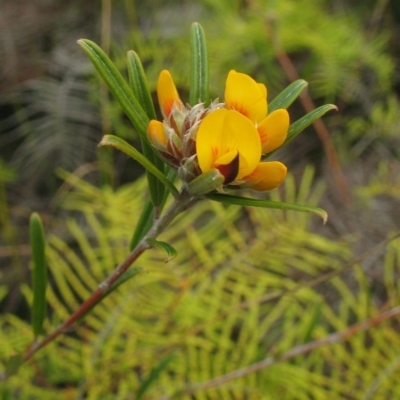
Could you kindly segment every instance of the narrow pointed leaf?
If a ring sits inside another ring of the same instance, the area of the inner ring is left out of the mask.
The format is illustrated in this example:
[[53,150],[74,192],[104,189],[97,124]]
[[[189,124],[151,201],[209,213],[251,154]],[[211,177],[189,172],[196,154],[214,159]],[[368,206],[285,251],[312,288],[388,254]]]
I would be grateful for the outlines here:
[[205,34],[202,26],[198,23],[193,23],[191,27],[191,49],[190,53],[191,59],[191,75],[190,98],[190,105],[193,106],[201,101],[207,105],[209,101],[209,82],[208,59]]
[[46,314],[46,299],[47,277],[47,269],[45,257],[45,238],[43,226],[40,217],[37,213],[33,213],[30,218],[30,238],[33,268],[32,273],[33,300],[32,309],[32,326],[35,337],[41,334],[43,330],[43,324]]
[[23,356],[21,355],[16,355],[11,357],[8,361],[5,366],[5,373],[6,377],[9,377],[14,375],[18,372],[19,368],[23,365],[24,361]]
[[307,87],[308,83],[303,80],[297,80],[293,82],[279,94],[269,103],[268,107],[269,113],[277,109],[283,108],[286,109],[296,100],[303,90]]
[[82,39],[77,41],[85,52],[107,85],[109,89],[135,127],[143,138],[146,138],[146,131],[149,121],[148,117],[127,83],[110,59],[98,45],[91,41],[86,39]]
[[149,230],[151,228],[154,217],[154,207],[152,201],[148,200],[145,205],[134,232],[130,242],[130,250],[132,251],[142,239],[146,234]]
[[141,164],[145,169],[151,173],[165,185],[171,192],[174,196],[178,196],[179,192],[175,187],[161,171],[147,158],[141,153],[128,143],[122,139],[116,136],[112,135],[105,135],[99,144],[99,146],[110,146],[114,147],[123,152]]
[[152,383],[156,381],[156,380],[160,374],[168,365],[171,362],[175,355],[174,352],[163,359],[156,367],[152,369],[149,375],[141,384],[136,394],[136,395],[135,399],[138,400],[142,399],[142,398],[145,393],[150,387]]
[[269,208],[305,212],[316,214],[322,218],[324,223],[326,223],[328,216],[325,210],[320,208],[296,204],[266,200],[255,199],[231,195],[225,194],[215,193],[211,193],[204,196],[211,200],[223,203],[230,204],[246,206]]
[[155,248],[162,250],[167,256],[167,258],[165,262],[167,262],[171,260],[176,257],[177,253],[176,249],[174,248],[169,244],[165,242],[159,241],[153,238],[148,238],[147,241],[149,244]]
[[149,119],[155,119],[157,118],[155,110],[150,91],[149,92],[147,81],[143,67],[139,57],[136,52],[130,50],[127,54],[127,62],[129,81],[132,91],[146,113]]
[[[156,119],[156,114],[144,71],[141,61],[137,54],[133,51],[128,51],[127,58],[129,81],[132,92],[142,106],[149,119]],[[156,206],[160,205],[164,196],[165,190],[165,186],[151,173],[147,172],[148,183],[150,195],[153,203]],[[142,140],[142,144],[143,154],[163,173],[165,168],[165,163],[155,154],[155,150],[148,140]]]
[[286,138],[285,144],[293,139],[306,128],[329,111],[332,110],[337,110],[336,106],[332,104],[327,104],[317,108],[296,121],[290,126],[287,139]]

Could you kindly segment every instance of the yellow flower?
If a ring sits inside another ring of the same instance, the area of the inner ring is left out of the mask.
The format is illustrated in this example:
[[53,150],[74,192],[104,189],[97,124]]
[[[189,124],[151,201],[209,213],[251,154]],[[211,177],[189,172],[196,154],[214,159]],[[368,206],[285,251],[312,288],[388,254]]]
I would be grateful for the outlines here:
[[157,89],[158,101],[164,118],[168,118],[170,116],[174,106],[179,109],[182,109],[183,105],[180,99],[178,92],[171,76],[168,70],[164,70],[160,73],[157,85]]
[[157,85],[157,91],[158,99],[162,114],[164,118],[164,122],[151,120],[147,128],[148,138],[155,148],[160,151],[169,163],[175,166],[179,166],[179,162],[182,157],[182,125],[187,111],[181,101],[177,90],[169,71],[164,70],[160,73]]
[[218,169],[225,179],[224,184],[241,185],[245,187],[261,191],[270,190],[278,186],[286,176],[286,168],[281,162],[260,162],[262,151],[260,137],[257,130],[251,120],[235,110],[228,110],[223,108],[211,112],[204,118],[200,125],[197,133],[196,146],[197,158],[202,174],[214,169]]
[[280,162],[260,162],[262,154],[274,150],[285,141],[289,124],[289,117],[286,110],[278,110],[268,115],[266,96],[268,91],[265,86],[256,82],[247,75],[230,71],[226,82],[225,103],[213,102],[206,110],[203,104],[197,104],[192,107],[183,105],[169,71],[165,70],[160,73],[157,86],[157,94],[162,114],[164,118],[163,122],[154,120],[150,121],[147,130],[149,140],[167,162],[178,170],[178,174],[185,182],[190,182],[200,175],[215,176],[210,171],[219,171],[216,176],[220,176],[223,185],[236,185],[261,191],[274,189],[283,181],[286,175],[286,167]]
[[261,147],[259,135],[253,124],[246,118],[236,111],[223,109],[219,109],[209,113],[203,120],[200,125],[197,133],[196,144],[196,150],[199,166],[203,173],[215,168],[219,170],[225,178],[225,184],[230,183],[236,179],[241,179],[253,172],[260,160],[261,156]]
[[161,151],[166,149],[167,147],[167,139],[165,133],[163,124],[159,121],[155,120],[151,120],[147,128],[147,133],[150,141],[154,146],[156,148]]
[[225,104],[227,109],[235,110],[248,118],[255,124],[260,136],[263,154],[268,153],[276,149],[282,145],[286,139],[289,127],[289,113],[284,109],[277,109],[268,115],[267,92],[265,85],[258,83],[248,75],[231,70],[228,75],[225,92]]

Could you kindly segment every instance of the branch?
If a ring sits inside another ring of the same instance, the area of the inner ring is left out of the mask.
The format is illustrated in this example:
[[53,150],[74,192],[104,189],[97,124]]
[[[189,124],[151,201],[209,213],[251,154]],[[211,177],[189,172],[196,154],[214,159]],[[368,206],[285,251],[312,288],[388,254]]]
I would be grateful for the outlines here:
[[[340,332],[336,332],[321,339],[295,347],[277,357],[268,357],[261,361],[240,369],[231,372],[227,374],[205,382],[189,385],[185,388],[179,391],[179,394],[191,395],[198,391],[220,386],[225,383],[235,379],[241,378],[245,376],[269,367],[273,365],[307,353],[328,344],[337,343],[341,341],[347,340],[359,332],[378,325],[387,320],[400,315],[400,305],[382,313],[374,317],[369,318],[357,324],[351,326]],[[164,397],[159,400],[167,400],[172,397]]]
[[329,281],[333,278],[342,274],[353,267],[359,264],[366,259],[376,253],[385,246],[394,240],[400,237],[400,232],[398,232],[386,239],[366,251],[356,258],[337,269],[323,274],[312,279],[302,281],[297,285],[290,289],[278,290],[274,292],[263,295],[259,297],[247,300],[235,305],[200,324],[192,328],[177,338],[176,343],[180,343],[188,336],[192,336],[198,334],[213,323],[226,317],[236,312],[250,307],[256,304],[261,304],[276,300],[284,296],[297,293],[300,290],[307,287],[312,288]]
[[[159,218],[154,221],[152,226],[148,233],[138,244],[122,263],[118,265],[114,271],[103,281],[87,300],[84,301],[74,313],[52,332],[39,342],[33,342],[22,357],[24,362],[28,360],[38,351],[51,342],[60,335],[70,330],[78,320],[88,312],[91,308],[97,304],[112,286],[127,270],[140,256],[144,251],[152,247],[146,240],[150,238],[156,238],[172,221],[175,217],[183,211],[191,207],[197,200],[189,195],[186,191],[182,191],[177,199],[175,199],[167,211]],[[7,377],[5,373],[0,374],[1,379],[6,379]]]

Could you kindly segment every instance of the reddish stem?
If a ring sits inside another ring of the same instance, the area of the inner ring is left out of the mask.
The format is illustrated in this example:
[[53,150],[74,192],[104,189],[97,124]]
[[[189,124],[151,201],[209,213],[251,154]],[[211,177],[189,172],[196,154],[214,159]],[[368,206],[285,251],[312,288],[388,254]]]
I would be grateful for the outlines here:
[[191,207],[197,200],[192,198],[184,189],[174,201],[166,212],[159,218],[154,221],[152,226],[147,234],[138,244],[122,263],[118,265],[114,271],[103,281],[87,300],[85,300],[75,312],[57,328],[41,341],[32,343],[26,352],[23,356],[24,361],[29,360],[36,352],[44,347],[60,335],[70,330],[77,321],[89,311],[92,307],[96,305],[111,287],[127,270],[138,258],[143,252],[152,247],[146,240],[150,238],[156,238],[172,221],[175,217],[183,211]]

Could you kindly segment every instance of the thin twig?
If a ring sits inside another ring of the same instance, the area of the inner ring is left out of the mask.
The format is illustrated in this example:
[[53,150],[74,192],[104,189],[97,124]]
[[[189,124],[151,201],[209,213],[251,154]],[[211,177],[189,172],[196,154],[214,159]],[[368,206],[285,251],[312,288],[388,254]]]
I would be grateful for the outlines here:
[[333,278],[342,274],[354,266],[359,264],[366,259],[394,240],[400,237],[400,231],[386,239],[365,252],[358,257],[352,260],[336,270],[331,271],[312,279],[303,281],[294,287],[290,289],[281,290],[266,294],[260,297],[245,301],[228,309],[209,319],[201,324],[196,326],[177,338],[176,343],[182,343],[186,337],[195,335],[202,331],[211,324],[236,312],[250,307],[256,304],[261,304],[276,300],[289,294],[293,294],[306,287],[310,288],[315,287],[332,279]]
[[[227,374],[205,382],[190,385],[179,391],[179,394],[191,395],[198,391],[213,388],[235,379],[241,378],[245,376],[269,367],[276,364],[310,352],[325,345],[330,344],[337,343],[343,340],[347,340],[359,332],[370,328],[380,324],[385,321],[400,315],[400,306],[394,308],[381,313],[374,317],[369,318],[357,324],[351,326],[340,332],[336,332],[321,339],[294,347],[288,351],[276,357],[268,357],[261,361],[240,369],[231,372]],[[163,400],[167,400],[171,397],[164,397]]]
[[[60,335],[70,330],[79,319],[89,311],[92,307],[98,303],[111,287],[127,270],[138,258],[143,252],[152,246],[146,240],[150,238],[156,238],[172,221],[175,217],[183,211],[191,207],[197,200],[189,195],[186,191],[182,191],[178,199],[175,199],[167,211],[158,219],[154,221],[152,226],[148,233],[138,244],[122,263],[118,265],[114,271],[103,281],[87,300],[84,301],[74,313],[57,328],[41,341],[32,343],[26,352],[23,356],[24,361],[29,360],[36,352],[44,347]],[[5,373],[0,376],[4,379],[6,378]]]
[[32,343],[32,344],[22,358],[26,361],[32,357],[36,352],[51,342],[60,335],[70,330],[79,319],[90,310],[93,306],[97,304],[101,298],[105,295],[107,291],[116,280],[121,277],[132,264],[146,249],[150,248],[150,246],[146,241],[141,241],[138,245],[129,255],[98,287],[87,300],[84,301],[75,312],[58,327],[41,341]]

